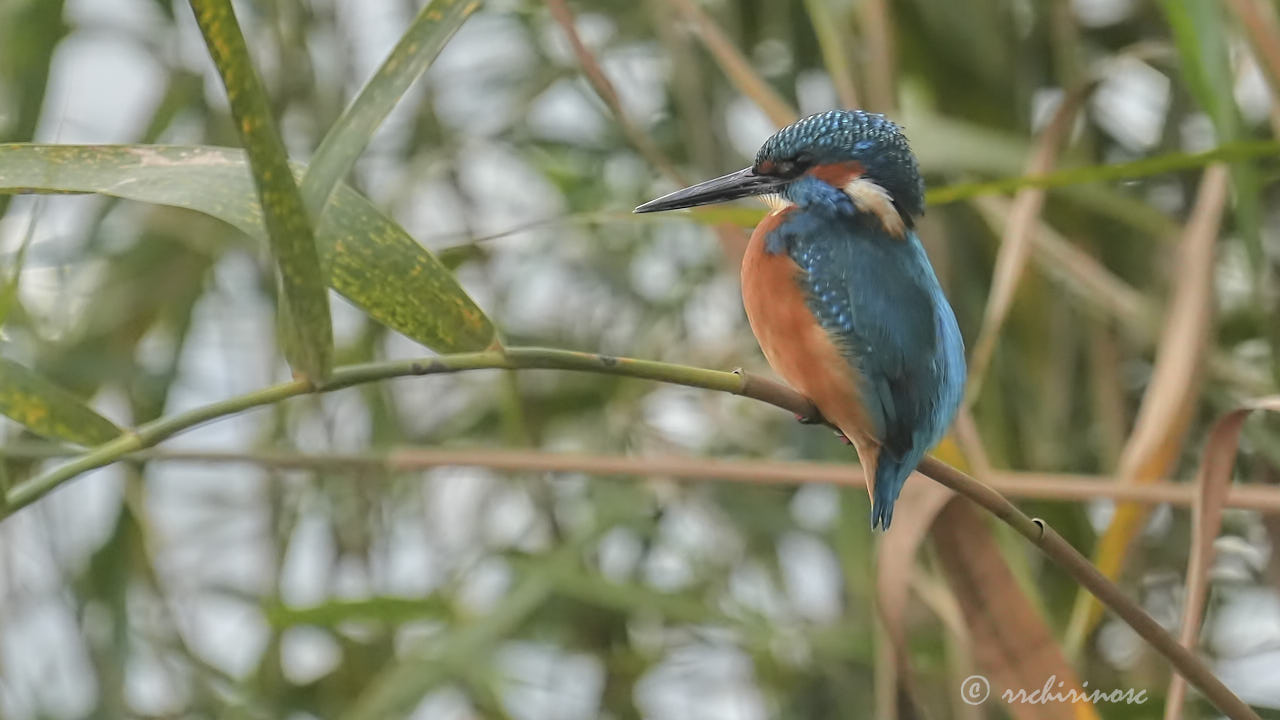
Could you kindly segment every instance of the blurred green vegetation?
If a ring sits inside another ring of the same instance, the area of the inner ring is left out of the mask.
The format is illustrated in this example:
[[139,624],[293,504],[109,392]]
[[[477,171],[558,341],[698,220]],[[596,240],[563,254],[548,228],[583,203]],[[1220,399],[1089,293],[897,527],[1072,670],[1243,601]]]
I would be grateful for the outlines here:
[[[511,345],[538,345],[767,373],[739,306],[736,261],[758,210],[743,205],[659,218],[630,216],[629,209],[678,183],[741,168],[778,121],[848,103],[888,113],[904,125],[926,173],[933,204],[920,230],[970,342],[991,332],[993,352],[957,436],[939,454],[972,470],[1107,477],[1126,467],[1152,479],[1192,479],[1214,418],[1280,383],[1280,223],[1276,194],[1280,25],[1269,0],[1155,2],[1088,0],[551,1],[250,0],[236,5],[249,56],[263,82],[269,115],[293,163],[300,189],[276,172],[284,229],[254,203],[268,159],[220,148],[245,144],[189,6],[164,0],[0,0],[0,143],[122,144],[111,148],[0,146],[1,410],[7,415],[0,483],[10,500],[68,449],[48,442],[99,443],[115,431],[281,383],[293,369],[322,377],[331,321],[335,366]],[[0,717],[511,718],[1160,717],[1169,683],[1168,665],[1114,619],[1081,626],[1076,585],[1023,543],[961,505],[906,495],[892,533],[871,536],[861,487],[676,481],[644,459],[677,456],[854,462],[848,447],[757,402],[632,379],[550,371],[488,371],[377,383],[292,400],[193,430],[166,447],[239,454],[204,464],[137,457],[77,479],[0,523]],[[1224,512],[1200,650],[1229,685],[1270,717],[1280,717],[1278,503]],[[1121,586],[1171,629],[1177,627],[1193,527],[1186,507],[1159,506],[1131,535],[1111,530]],[[309,314],[311,356],[296,354],[278,296],[279,234],[315,231],[319,270],[301,278],[313,291],[328,283],[330,312]],[[1089,708],[959,703],[962,678],[985,673],[996,694],[1057,677],[1099,688],[1145,688],[1150,703]],[[1022,502],[1086,554],[1101,546],[1113,504],[1057,498]],[[1280,424],[1267,417],[1245,425],[1235,480],[1274,485],[1280,478]],[[498,448],[633,457],[627,472],[523,471],[496,462]],[[462,451],[467,467],[417,467],[403,452],[415,446]],[[1230,200],[1214,206],[1207,164],[1230,162]],[[1047,129],[1064,96],[1081,100],[1056,133]],[[1183,717],[1217,717],[1193,692]],[[1004,314],[987,309],[1002,281],[1012,300]],[[1212,267],[1178,264],[1197,241]],[[1181,333],[1206,308],[1205,334]]]

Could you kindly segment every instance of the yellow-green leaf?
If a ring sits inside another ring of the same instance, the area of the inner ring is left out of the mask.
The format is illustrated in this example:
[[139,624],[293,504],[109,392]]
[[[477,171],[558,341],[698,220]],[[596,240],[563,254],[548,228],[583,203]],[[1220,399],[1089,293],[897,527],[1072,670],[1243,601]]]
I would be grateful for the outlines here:
[[422,9],[391,53],[328,132],[317,149],[301,182],[301,194],[313,218],[323,207],[333,190],[353,165],[374,132],[414,81],[426,70],[450,38],[480,4],[480,0],[435,0]]
[[121,429],[91,409],[74,395],[31,370],[11,360],[0,358],[0,412],[36,433],[52,439],[67,441],[87,446],[97,445],[109,441],[122,433]]
[[1238,141],[1226,143],[1207,151],[1196,153],[1175,152],[1153,156],[1130,162],[1067,168],[1043,174],[1011,177],[988,182],[960,183],[928,190],[927,199],[930,205],[939,205],[983,195],[1012,193],[1024,188],[1060,188],[1076,185],[1127,180],[1195,169],[1220,161],[1237,162],[1280,155],[1280,143],[1273,141]]
[[328,297],[310,224],[262,83],[252,62],[230,0],[190,0],[196,19],[227,92],[231,110],[248,154],[273,254],[280,269],[281,287],[280,301],[284,314],[284,350],[294,372],[322,380],[332,367],[333,343]]
[[[493,325],[440,262],[400,227],[349,186],[340,185],[317,226],[316,241],[328,284],[380,322],[439,352],[465,352],[495,346],[498,340]],[[93,193],[195,210],[233,225],[253,237],[264,240],[268,237],[244,152],[237,149],[210,147],[31,145],[0,145],[0,194],[31,193]]]

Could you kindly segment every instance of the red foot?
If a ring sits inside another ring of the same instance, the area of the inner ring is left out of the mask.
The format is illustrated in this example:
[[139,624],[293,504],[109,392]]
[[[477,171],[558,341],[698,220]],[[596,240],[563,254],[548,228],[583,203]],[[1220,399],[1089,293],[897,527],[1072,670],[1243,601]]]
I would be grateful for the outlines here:
[[847,436],[842,433],[837,431],[835,434],[843,444],[852,446],[852,443]]

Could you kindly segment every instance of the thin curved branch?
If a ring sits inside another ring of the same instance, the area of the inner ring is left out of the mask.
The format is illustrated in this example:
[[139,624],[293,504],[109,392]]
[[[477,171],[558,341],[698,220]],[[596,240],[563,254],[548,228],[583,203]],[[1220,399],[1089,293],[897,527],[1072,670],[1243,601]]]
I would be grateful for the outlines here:
[[589,83],[613,115],[615,120],[634,148],[644,156],[648,162],[680,185],[689,184],[675,166],[643,129],[629,118],[616,89],[593,54],[588,48],[577,31],[573,14],[566,0],[547,0],[546,6],[553,18],[560,26]]
[[[661,476],[689,481],[796,486],[808,484],[825,484],[864,487],[861,469],[846,462],[710,458],[684,455],[631,455],[599,454],[478,446],[459,447],[393,447],[363,452],[306,452],[266,448],[241,450],[141,450],[127,454],[121,460],[182,464],[249,464],[272,469],[292,469],[331,473],[375,471],[390,474],[449,467],[475,467],[501,472],[565,473],[625,476]],[[982,481],[1007,498],[1069,503],[1100,499],[1189,508],[1196,499],[1197,489],[1193,482],[1166,478],[1162,483],[1143,485],[1117,484],[1111,476],[1002,470],[981,471]],[[1240,484],[1227,489],[1224,508],[1256,510],[1263,514],[1280,515],[1280,486]],[[74,457],[84,453],[80,447],[43,442],[18,443],[0,445],[0,459],[43,460]]]
[[[815,407],[806,399],[786,386],[739,371],[732,373],[644,360],[546,348],[509,348],[500,350],[364,364],[337,368],[323,384],[297,379],[147,423],[13,489],[6,497],[0,519],[31,503],[79,474],[114,462],[196,425],[299,395],[329,391],[397,377],[452,373],[483,369],[557,369],[621,375],[719,391],[756,399],[805,417],[820,419]],[[1196,656],[1175,639],[1043,521],[1029,517],[992,488],[935,458],[927,458],[917,469],[922,474],[968,498],[1023,535],[1127,623],[1224,714],[1234,720],[1260,720],[1257,714],[1220,682]]]

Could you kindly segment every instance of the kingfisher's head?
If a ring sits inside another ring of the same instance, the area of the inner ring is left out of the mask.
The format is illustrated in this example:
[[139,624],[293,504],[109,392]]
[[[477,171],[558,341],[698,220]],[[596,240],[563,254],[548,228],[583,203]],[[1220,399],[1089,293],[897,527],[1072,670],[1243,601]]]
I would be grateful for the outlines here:
[[821,181],[848,195],[858,209],[875,213],[890,230],[911,226],[924,209],[924,188],[916,159],[899,127],[882,115],[859,111],[835,110],[810,116],[780,130],[762,145],[751,167],[680,190],[639,206],[635,212],[652,212],[697,206],[751,196],[777,195],[789,200],[801,179]]

